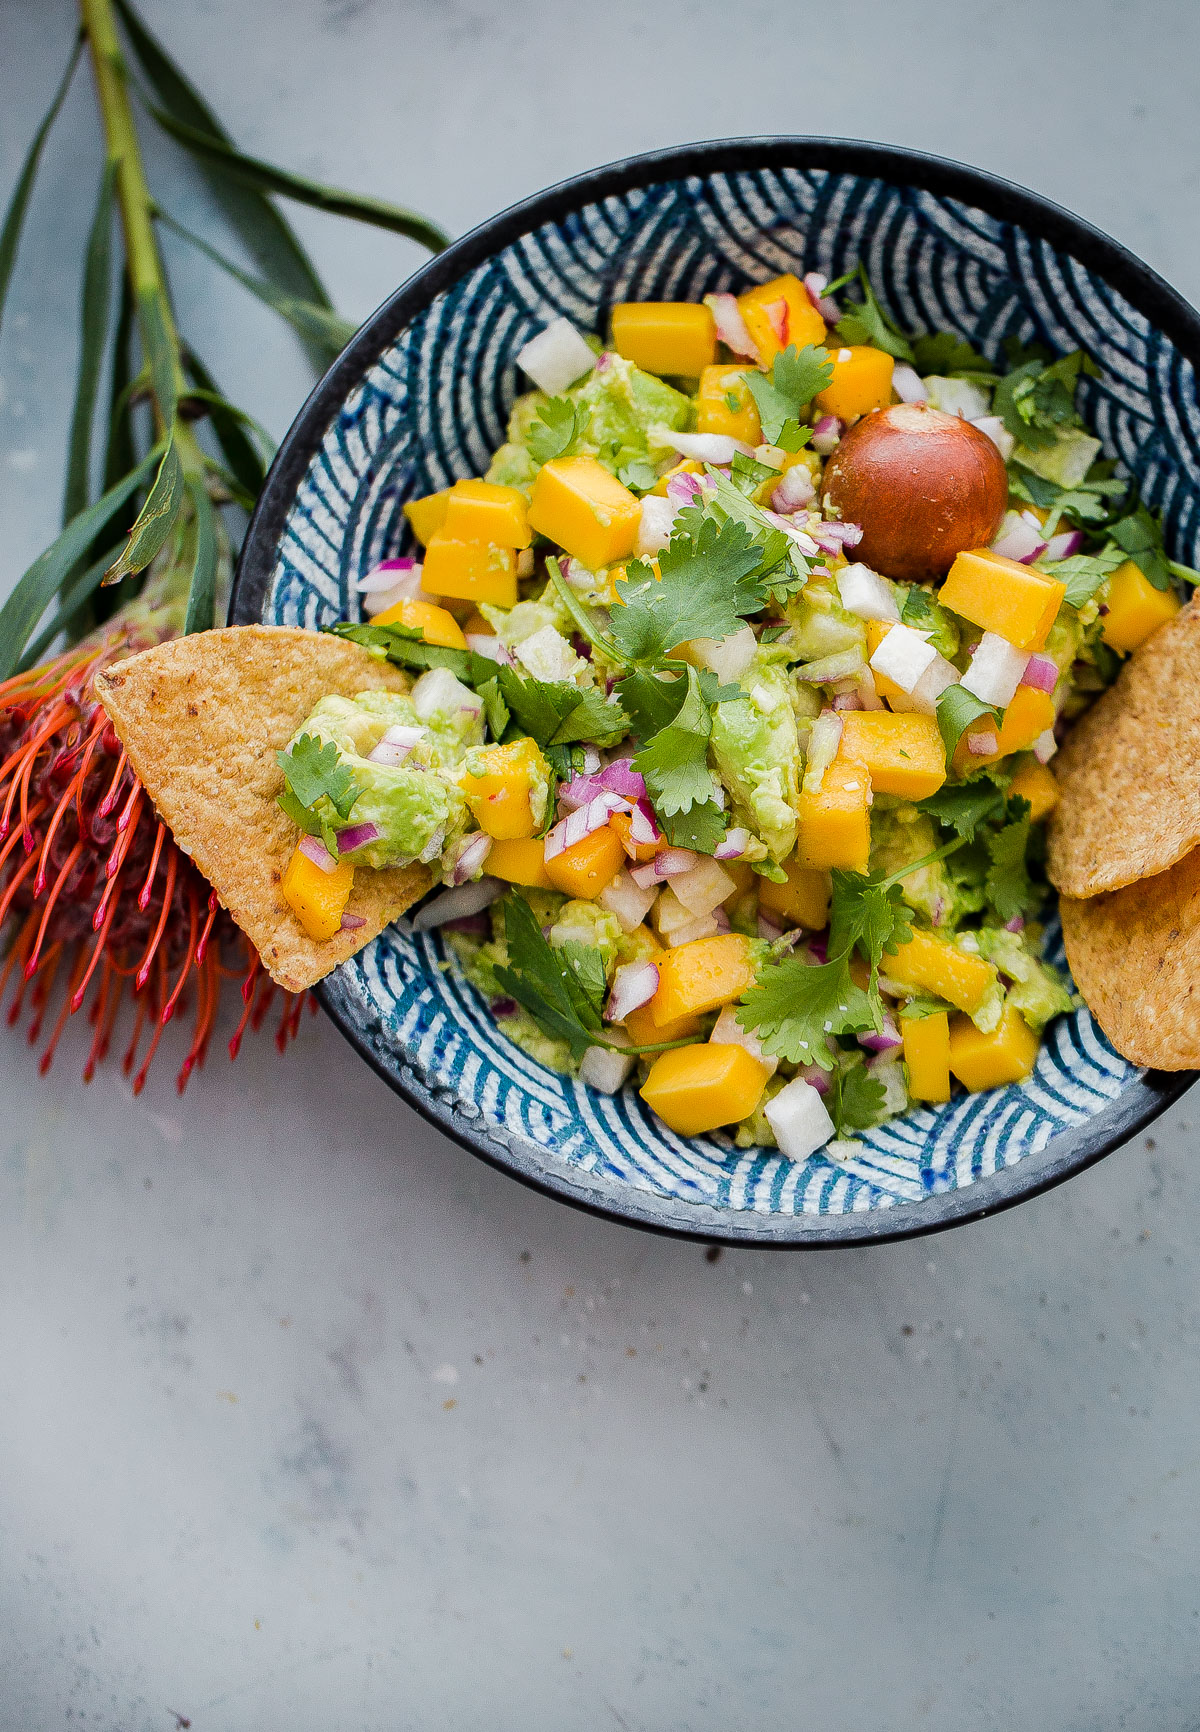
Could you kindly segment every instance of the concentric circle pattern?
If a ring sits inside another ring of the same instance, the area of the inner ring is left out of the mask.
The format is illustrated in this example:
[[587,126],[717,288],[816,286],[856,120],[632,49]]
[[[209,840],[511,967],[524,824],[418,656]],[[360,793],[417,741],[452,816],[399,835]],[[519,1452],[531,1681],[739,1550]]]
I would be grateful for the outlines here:
[[[403,501],[484,470],[520,386],[513,357],[530,336],[560,312],[587,330],[604,330],[612,303],[626,299],[694,299],[787,270],[841,275],[863,260],[886,307],[907,330],[955,330],[997,360],[1008,337],[1088,352],[1098,371],[1083,384],[1083,411],[1109,454],[1137,477],[1147,502],[1163,513],[1172,556],[1193,563],[1200,543],[1200,417],[1191,362],[1104,278],[1028,230],[951,198],[857,174],[783,167],[670,179],[607,196],[532,228],[462,273],[410,320],[350,391],[307,464],[284,524],[262,617],[315,628],[358,612],[352,583],[380,559],[407,548]],[[610,1099],[542,1068],[509,1043],[436,939],[393,928],[339,972],[325,988],[330,1009],[386,1075],[452,1110],[498,1154],[519,1152],[525,1173],[565,1192],[593,1181],[610,1198],[616,1185],[697,1208],[697,1215],[838,1216],[918,1204],[1001,1171],[1112,1106],[1138,1079],[1083,1011],[1054,1025],[1031,1082],[916,1112],[864,1137],[861,1156],[836,1166],[822,1156],[791,1165],[771,1150],[738,1151],[723,1135],[686,1141],[669,1133],[630,1091]]]

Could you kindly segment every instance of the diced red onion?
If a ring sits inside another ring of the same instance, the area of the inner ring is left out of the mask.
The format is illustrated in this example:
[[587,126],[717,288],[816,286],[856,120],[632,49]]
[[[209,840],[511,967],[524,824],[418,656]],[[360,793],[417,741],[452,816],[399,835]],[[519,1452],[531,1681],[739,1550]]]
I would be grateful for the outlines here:
[[345,828],[338,833],[338,846],[340,856],[351,853],[378,840],[381,833],[379,827],[373,823],[367,822]]
[[1005,930],[1011,933],[1018,934],[1024,931],[1025,923],[1024,917],[1016,915],[1005,924]]
[[968,752],[974,756],[988,756],[995,755],[998,750],[998,738],[995,731],[974,732],[967,735]]
[[394,588],[400,576],[416,569],[418,563],[412,556],[384,560],[353,585],[356,591],[363,594],[369,594]]
[[836,416],[824,415],[815,423],[811,442],[814,450],[822,456],[829,456],[839,443],[842,432],[842,424]]
[[829,1093],[831,1085],[829,1073],[819,1066],[814,1064],[802,1068],[796,1074],[812,1086],[817,1092],[823,1096]]
[[1024,563],[1030,563],[1045,552],[1047,544],[1036,521],[1027,513],[1008,512],[1003,520],[1000,533],[991,545],[991,550],[1005,557]]
[[418,932],[433,929],[451,920],[457,920],[479,913],[502,895],[509,886],[499,878],[485,877],[446,890],[422,907],[413,919],[413,929]]
[[828,278],[822,273],[810,272],[805,275],[803,281],[813,305],[828,326],[837,324],[841,319],[840,307],[836,301],[824,293]]
[[664,849],[651,861],[631,868],[630,875],[641,889],[646,889],[663,880],[682,874],[696,864],[699,857],[693,850],[669,847]]
[[857,1038],[860,1046],[873,1053],[881,1053],[893,1051],[902,1046],[902,1038],[894,1020],[889,1014],[885,1014],[882,1020],[882,1030],[860,1033]]
[[657,823],[653,808],[648,799],[644,797],[636,802],[631,816],[630,841],[641,846],[656,844],[661,838],[661,831]]
[[719,906],[712,911],[711,917],[716,923],[718,935],[729,933],[732,929],[728,914],[723,907]]
[[1030,656],[1020,683],[1046,693],[1052,693],[1058,681],[1059,671],[1056,663],[1047,655],[1036,653]]
[[[589,775],[577,775],[559,790],[559,803],[565,811],[575,810],[601,795],[614,795],[620,801],[632,804],[645,797],[646,792],[644,778],[633,768],[631,759],[619,759]],[[623,809],[615,804],[610,809],[614,811]]]
[[723,840],[714,851],[714,858],[718,860],[731,860],[741,858],[750,844],[750,832],[744,827],[730,828]]
[[892,378],[892,388],[903,402],[912,404],[926,402],[928,398],[928,392],[924,383],[913,367],[905,364],[897,364],[894,368]]
[[847,548],[856,547],[862,541],[863,531],[860,525],[848,522],[831,521],[818,524],[812,531],[812,536],[821,550],[831,555],[837,555]]
[[841,692],[833,698],[832,707],[835,711],[841,712],[862,710],[864,706],[859,692],[857,688],[853,691]]
[[648,1003],[658,990],[659,980],[659,968],[651,962],[643,960],[618,967],[614,973],[610,995],[605,1010],[605,1019],[611,1022],[623,1022],[630,1013]]
[[1044,557],[1050,561],[1059,561],[1075,555],[1082,545],[1084,539],[1083,532],[1079,530],[1062,531],[1053,536],[1046,545]]
[[319,837],[306,835],[299,840],[299,851],[324,872],[331,874],[336,870],[338,863]]
[[346,932],[359,930],[366,926],[367,922],[364,917],[347,913],[343,913],[341,921],[340,930]]
[[586,804],[572,811],[549,831],[545,839],[544,858],[548,860],[583,841],[586,836],[606,826],[614,811],[629,811],[629,804],[620,797],[608,792],[599,792],[589,799]]
[[786,471],[771,495],[771,503],[774,510],[785,514],[795,511],[808,504],[815,495],[815,486],[808,469],[803,463],[794,465]]
[[454,862],[446,874],[446,882],[453,887],[472,880],[482,868],[492,849],[492,837],[481,833],[476,833],[463,838],[459,844]]
[[818,964],[824,964],[827,960],[827,943],[824,935],[813,935],[806,938],[807,947],[814,961]]
[[603,351],[596,357],[595,366],[595,370],[599,372],[606,371],[611,362],[612,357],[609,351]]
[[772,943],[783,936],[783,928],[769,916],[760,912],[757,917],[757,934],[759,938]]
[[706,491],[701,478],[689,472],[684,472],[670,476],[666,490],[668,500],[678,508],[691,504],[695,499]]
[[1046,729],[1033,743],[1032,750],[1037,761],[1043,765],[1047,765],[1058,749],[1058,744],[1053,729]]
[[730,293],[717,293],[704,296],[704,302],[712,312],[718,339],[730,349],[734,354],[758,361],[759,357],[757,346],[751,337],[735,296]]

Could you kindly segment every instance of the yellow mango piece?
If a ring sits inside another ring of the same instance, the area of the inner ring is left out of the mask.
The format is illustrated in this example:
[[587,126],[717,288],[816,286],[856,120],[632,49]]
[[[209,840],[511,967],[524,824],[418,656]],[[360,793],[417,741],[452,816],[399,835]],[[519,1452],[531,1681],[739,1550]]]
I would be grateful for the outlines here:
[[354,866],[349,859],[340,859],[333,871],[327,871],[313,861],[297,846],[281,878],[281,892],[309,937],[316,941],[328,940],[340,930],[342,918],[353,886]]
[[659,961],[659,986],[649,1005],[654,1025],[660,1030],[687,1016],[700,1015],[737,999],[753,984],[754,972],[749,939],[740,934],[732,933],[691,941],[666,952]]
[[712,312],[702,303],[672,302],[637,302],[615,304],[612,315],[613,345],[619,354],[643,370],[654,374],[699,377],[705,367],[713,364],[716,348],[716,331]]
[[457,540],[480,542],[513,549],[522,549],[531,546],[532,535],[528,522],[528,502],[518,489],[475,479],[458,480],[449,492],[443,527],[446,536]]
[[738,298],[738,305],[750,335],[757,346],[762,367],[769,368],[775,357],[790,345],[800,349],[807,345],[825,343],[826,325],[803,284],[794,274],[786,273],[750,290]]
[[954,763],[959,773],[978,768],[1013,753],[1026,750],[1048,729],[1052,729],[1056,718],[1055,708],[1051,695],[1031,687],[1019,686],[1005,712],[997,735],[998,747],[996,754],[982,755],[971,754],[965,732],[956,749]]
[[695,459],[682,459],[671,469],[661,476],[651,491],[655,496],[663,497],[667,496],[669,482],[674,476],[689,474],[702,474],[705,466]]
[[678,1135],[693,1136],[745,1119],[756,1110],[771,1072],[742,1045],[705,1043],[659,1054],[639,1092],[654,1112]]
[[893,714],[887,711],[848,711],[843,714],[843,733],[838,755],[864,765],[869,772],[872,790],[918,801],[939,790],[946,778],[945,749],[936,718],[915,712]]
[[543,839],[531,838],[495,839],[486,861],[487,874],[513,884],[532,888],[553,889],[554,885],[545,868]]
[[[896,697],[907,702],[908,695],[897,684],[885,675],[871,668],[871,672],[877,696],[888,701]],[[868,663],[891,627],[891,622],[873,621],[866,622],[866,635],[867,639],[866,658]]]
[[424,641],[431,644],[453,648],[466,648],[464,635],[456,620],[446,610],[435,605],[412,598],[406,598],[375,616],[369,623],[382,626],[394,624],[420,630]]
[[891,404],[894,357],[881,350],[864,345],[830,348],[829,357],[833,367],[833,377],[830,384],[815,397],[815,406],[823,414],[833,415],[843,420],[851,420]]
[[687,1038],[700,1032],[701,1020],[698,1015],[686,1015],[658,1026],[653,1020],[652,1001],[627,1014],[623,1026],[633,1044],[639,1046],[650,1046]]
[[950,1099],[949,1044],[949,1019],[947,1013],[942,1012],[920,1018],[901,1018],[900,1027],[903,1043],[904,1059],[908,1069],[909,1092],[914,1099],[932,1102],[944,1102]]
[[783,865],[788,878],[782,885],[763,877],[757,878],[759,906],[763,912],[780,916],[788,923],[819,932],[827,923],[831,889],[829,873],[811,869],[801,865],[794,854]]
[[802,789],[798,804],[798,837],[795,856],[800,865],[819,871],[837,868],[860,872],[867,872],[870,852],[870,827],[869,812],[871,787],[869,775],[863,765],[838,757],[827,769],[819,791],[812,793]]
[[936,995],[969,1015],[977,1010],[997,977],[996,967],[980,956],[963,951],[948,940],[914,927],[912,939],[884,958],[884,970],[888,976],[903,985]]
[[443,531],[437,531],[427,544],[421,586],[429,593],[478,604],[484,602],[506,608],[515,607],[518,597],[515,552],[510,548],[452,538]]
[[545,783],[546,767],[536,743],[526,737],[506,745],[495,745],[473,754],[459,781],[465,798],[481,830],[494,838],[508,841],[532,838],[542,814],[532,812],[530,790],[536,782]]
[[720,364],[705,368],[700,378],[696,403],[696,429],[700,433],[725,435],[753,446],[760,444],[762,439],[761,423],[757,407],[745,380],[745,368]]
[[529,513],[530,526],[593,571],[630,556],[634,550],[640,517],[640,501],[593,457],[580,456],[552,460],[543,466],[535,479]]
[[1043,647],[1065,595],[1065,585],[1025,565],[992,552],[988,547],[958,553],[937,598],[940,604],[968,620],[1007,639],[1019,649],[1031,652]]
[[1174,616],[1182,604],[1174,589],[1160,591],[1153,586],[1133,560],[1127,560],[1110,575],[1106,614],[1103,618],[1102,635],[1104,642],[1117,651],[1128,652],[1138,647],[1159,626]]
[[971,1092],[1023,1081],[1032,1073],[1039,1047],[1039,1038],[1010,1003],[1006,1003],[999,1025],[989,1034],[982,1034],[966,1016],[956,1016],[949,1027],[949,1067],[954,1076]]
[[1037,822],[1047,817],[1059,801],[1058,785],[1052,772],[1031,755],[1018,768],[1009,785],[1008,796],[1024,798],[1030,804],[1032,821]]
[[625,862],[625,854],[620,838],[610,826],[604,826],[586,836],[579,842],[546,860],[545,868],[553,886],[573,899],[594,900],[612,881]]
[[647,863],[654,858],[659,850],[659,844],[655,842],[634,842],[631,835],[632,825],[631,815],[625,813],[614,813],[609,822],[621,841],[625,854],[636,863]]
[[444,526],[449,498],[449,490],[443,490],[406,503],[403,509],[417,539],[423,546],[427,546],[432,536]]

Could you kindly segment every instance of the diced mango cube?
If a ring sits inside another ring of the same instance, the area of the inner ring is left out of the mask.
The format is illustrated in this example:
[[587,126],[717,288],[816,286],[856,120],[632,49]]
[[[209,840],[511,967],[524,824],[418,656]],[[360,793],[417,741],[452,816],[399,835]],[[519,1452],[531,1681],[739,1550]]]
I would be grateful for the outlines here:
[[800,865],[819,871],[837,868],[860,872],[867,872],[870,852],[870,777],[861,764],[839,757],[826,770],[820,789],[814,793],[802,789],[798,804],[798,837],[795,856]]
[[705,369],[701,375],[696,402],[696,426],[699,433],[724,435],[756,447],[762,440],[761,423],[756,403],[746,383],[744,368],[718,364]]
[[1019,766],[1008,787],[1008,796],[1024,798],[1030,804],[1032,821],[1037,822],[1045,818],[1053,810],[1059,799],[1058,784],[1052,772],[1031,755]]
[[790,345],[798,349],[825,341],[826,325],[803,284],[793,273],[786,273],[746,292],[738,298],[738,305],[750,335],[757,347],[762,365],[768,369],[777,355]]
[[757,878],[759,906],[763,912],[779,916],[789,923],[819,932],[827,923],[831,891],[829,873],[804,867],[793,854],[783,865],[788,879],[783,883],[776,883],[764,877]]
[[544,842],[540,837],[512,839],[495,839],[486,861],[487,874],[513,884],[532,888],[551,889],[555,887],[546,870],[544,859]]
[[750,941],[741,934],[731,933],[691,941],[666,952],[659,960],[659,986],[649,1005],[654,1024],[660,1030],[684,1017],[702,1014],[739,998],[753,983],[754,971]]
[[939,790],[946,778],[945,748],[935,717],[917,713],[893,713],[882,711],[847,711],[843,716],[843,732],[839,755],[864,765],[870,774],[872,790],[917,801]]
[[443,647],[466,648],[464,633],[451,614],[438,606],[412,598],[406,598],[375,616],[370,623],[377,626],[397,625],[419,630],[425,642]]
[[619,837],[627,857],[638,863],[648,863],[658,853],[660,844],[655,842],[635,842],[632,838],[632,817],[626,813],[615,813],[608,821]]
[[421,587],[432,594],[477,603],[485,602],[504,608],[515,607],[518,597],[515,552],[509,548],[451,538],[443,530],[433,534],[426,548]]
[[546,786],[547,767],[533,739],[525,738],[504,745],[495,745],[471,754],[460,781],[465,799],[481,829],[494,838],[508,841],[532,838],[543,813],[532,811],[530,790],[536,785]]
[[1005,1004],[1000,1022],[991,1033],[981,1033],[967,1016],[956,1016],[949,1026],[949,1067],[955,1077],[971,1092],[1023,1081],[1032,1073],[1039,1048],[1039,1038],[1011,1003]]
[[1128,652],[1136,648],[1155,630],[1178,612],[1182,604],[1174,589],[1160,591],[1153,586],[1133,560],[1127,560],[1112,573],[1109,579],[1107,611],[1103,618],[1102,635],[1104,642],[1117,651]]
[[829,355],[833,368],[833,377],[830,384],[815,397],[815,405],[821,413],[835,416],[842,420],[852,420],[874,410],[884,408],[891,403],[894,358],[882,350],[863,345],[830,348]]
[[651,1046],[687,1038],[700,1032],[701,1020],[698,1015],[685,1015],[659,1025],[654,1022],[652,1001],[627,1014],[623,1026],[633,1044],[639,1046]]
[[908,1069],[909,1092],[914,1099],[932,1102],[944,1102],[950,1099],[949,1045],[949,1019],[945,1011],[919,1018],[901,1018],[900,1025],[905,1063]]
[[976,755],[970,753],[967,735],[963,735],[956,749],[954,763],[959,773],[978,768],[1013,753],[1026,750],[1047,730],[1053,728],[1057,716],[1051,695],[1033,687],[1019,686],[1003,715],[1001,726],[997,734],[997,750],[995,754]]
[[742,1045],[707,1043],[660,1053],[639,1092],[654,1112],[679,1136],[698,1135],[743,1120],[756,1110],[771,1072]]
[[506,548],[521,549],[531,546],[532,534],[528,522],[528,502],[518,489],[475,479],[458,480],[449,493],[443,528],[447,536],[458,540],[480,542]]
[[529,515],[530,525],[592,571],[629,557],[634,550],[640,519],[641,506],[637,497],[592,457],[582,456],[550,460],[540,469],[534,483]]
[[890,978],[913,989],[932,993],[970,1015],[976,1011],[997,978],[996,968],[981,956],[961,950],[948,940],[914,927],[911,940],[884,958],[884,970]]
[[449,490],[442,490],[429,495],[407,502],[403,509],[417,539],[423,546],[427,546],[432,536],[444,526],[449,498]]
[[615,304],[612,315],[613,344],[619,354],[647,372],[660,375],[679,375],[696,379],[714,360],[716,345],[715,323],[710,309],[702,303],[676,302],[635,302]]
[[1000,555],[985,547],[958,553],[937,597],[938,603],[966,619],[1005,638],[1018,649],[1031,652],[1043,647],[1065,595],[1065,585],[1023,564]]
[[318,942],[328,940],[340,930],[343,915],[353,886],[354,866],[348,858],[340,859],[331,872],[311,860],[297,845],[282,876],[281,891],[309,937]]
[[594,900],[608,886],[624,864],[625,855],[619,835],[607,825],[588,834],[578,842],[546,860],[545,866],[552,885],[573,899]]

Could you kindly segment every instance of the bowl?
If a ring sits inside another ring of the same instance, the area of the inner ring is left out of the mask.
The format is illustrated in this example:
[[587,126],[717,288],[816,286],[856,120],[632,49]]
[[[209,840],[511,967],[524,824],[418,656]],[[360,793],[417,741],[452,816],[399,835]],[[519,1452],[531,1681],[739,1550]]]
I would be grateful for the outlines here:
[[[621,299],[697,299],[790,270],[839,276],[863,260],[884,303],[907,329],[954,329],[994,359],[1009,335],[1091,355],[1098,373],[1083,384],[1083,412],[1110,457],[1120,458],[1163,519],[1172,556],[1194,564],[1200,540],[1200,421],[1193,370],[1200,355],[1200,318],[1158,276],[1112,240],[1036,195],[962,165],[886,146],[802,137],[719,141],[635,157],[561,184],[489,220],[420,270],[364,326],[303,407],[281,448],[244,542],[230,620],[318,627],[357,613],[354,580],[409,544],[403,502],[484,470],[518,388],[515,353],[549,318],[563,313],[586,330],[603,329],[610,304]],[[819,1155],[797,1165],[766,1149],[738,1150],[726,1135],[679,1139],[629,1090],[610,1098],[542,1067],[510,1043],[436,937],[393,926],[320,986],[321,1003],[354,1047],[420,1114],[479,1156],[555,1197],[631,1224],[714,1241],[795,1245],[864,1243],[941,1229],[1007,1207],[1066,1178],[1124,1142],[1185,1091],[1193,1075],[1142,1072],[1116,1054],[1085,1009],[1052,1025],[1030,1081],[910,1113],[865,1136],[860,1157],[838,1165]]]

